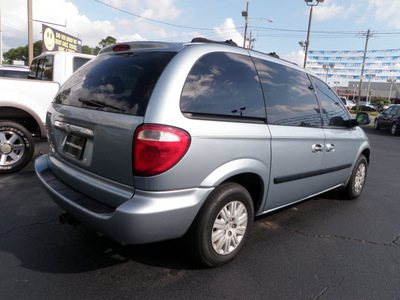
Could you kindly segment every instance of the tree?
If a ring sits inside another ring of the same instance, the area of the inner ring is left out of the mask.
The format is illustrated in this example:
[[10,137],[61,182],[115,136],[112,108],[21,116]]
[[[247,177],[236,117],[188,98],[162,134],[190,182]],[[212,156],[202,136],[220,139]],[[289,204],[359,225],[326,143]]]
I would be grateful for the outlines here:
[[118,41],[116,39],[110,36],[109,37],[108,35],[106,39],[102,39],[99,43],[99,46],[100,44],[101,48],[103,48],[110,45],[114,44]]
[[391,104],[391,103],[387,98],[381,97],[374,97],[370,99],[373,106],[374,105],[377,109],[379,111],[383,110],[383,107]]
[[82,53],[85,54],[97,55],[98,53],[101,49],[97,46],[94,48],[92,48],[86,45],[85,45],[83,46],[82,47]]
[[[7,52],[3,53],[3,56],[6,61],[10,64],[12,64],[14,60],[24,61],[26,66],[27,64],[28,66],[28,44],[24,47],[21,46],[17,48],[12,48]],[[42,52],[42,41],[36,41],[33,46],[34,54],[33,56],[35,57],[41,54]]]

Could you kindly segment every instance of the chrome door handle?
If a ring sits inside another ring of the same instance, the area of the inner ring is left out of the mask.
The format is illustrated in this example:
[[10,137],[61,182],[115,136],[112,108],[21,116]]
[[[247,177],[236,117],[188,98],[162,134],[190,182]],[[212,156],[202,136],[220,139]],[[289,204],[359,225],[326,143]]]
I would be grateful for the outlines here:
[[335,144],[329,143],[331,144],[326,144],[326,152],[331,152],[335,151]]
[[323,150],[323,146],[320,144],[313,144],[312,147],[312,152],[315,153],[322,152]]

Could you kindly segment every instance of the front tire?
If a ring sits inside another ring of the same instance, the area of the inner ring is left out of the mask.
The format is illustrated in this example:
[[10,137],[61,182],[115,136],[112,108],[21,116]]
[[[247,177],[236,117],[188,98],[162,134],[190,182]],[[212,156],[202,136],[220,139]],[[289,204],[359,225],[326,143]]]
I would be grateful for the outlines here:
[[0,173],[5,173],[14,172],[19,170],[26,166],[30,161],[33,155],[34,151],[34,144],[32,136],[27,129],[19,124],[14,122],[8,121],[2,121],[0,124]]
[[379,131],[380,127],[379,123],[377,119],[375,119],[374,123],[374,127],[377,131],[378,129]]
[[220,266],[229,262],[235,258],[241,250],[248,236],[254,217],[254,211],[252,199],[248,191],[241,185],[234,183],[226,183],[215,189],[206,200],[188,233],[187,242],[191,254],[195,260],[208,267],[215,267]]
[[355,199],[359,197],[364,187],[367,175],[367,173],[368,163],[366,157],[364,155],[360,155],[354,168],[349,181],[346,187],[344,188],[343,193],[343,198],[346,199],[350,200]]
[[390,131],[392,135],[399,135],[399,125],[398,127],[397,123],[393,122],[395,123],[392,123]]

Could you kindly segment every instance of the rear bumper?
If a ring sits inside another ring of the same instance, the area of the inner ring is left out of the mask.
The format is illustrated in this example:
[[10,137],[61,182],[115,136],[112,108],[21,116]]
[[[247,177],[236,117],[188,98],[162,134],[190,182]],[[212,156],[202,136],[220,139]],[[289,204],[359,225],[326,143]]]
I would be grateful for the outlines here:
[[111,207],[97,201],[72,188],[58,178],[51,170],[52,164],[49,158],[50,154],[35,159],[35,170],[46,190],[55,202],[62,208],[83,223],[113,239],[123,243],[134,244],[141,244],[182,237],[189,228],[206,198],[213,188],[198,188],[173,191],[151,192],[136,189],[134,195],[128,200],[116,207]]

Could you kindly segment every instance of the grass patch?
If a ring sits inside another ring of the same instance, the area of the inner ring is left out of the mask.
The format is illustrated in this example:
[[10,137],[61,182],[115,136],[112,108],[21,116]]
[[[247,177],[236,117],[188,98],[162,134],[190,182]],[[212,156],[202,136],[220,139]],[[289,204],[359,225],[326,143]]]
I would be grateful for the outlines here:
[[[376,116],[380,113],[377,111],[359,111],[361,112],[365,112],[369,114],[371,116]],[[356,110],[350,110],[350,113],[355,114],[356,114]]]

